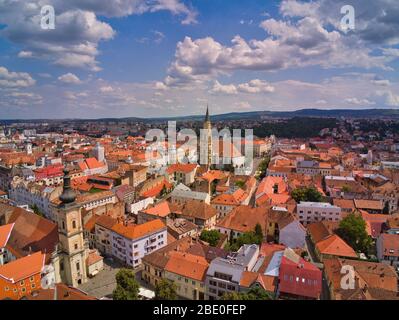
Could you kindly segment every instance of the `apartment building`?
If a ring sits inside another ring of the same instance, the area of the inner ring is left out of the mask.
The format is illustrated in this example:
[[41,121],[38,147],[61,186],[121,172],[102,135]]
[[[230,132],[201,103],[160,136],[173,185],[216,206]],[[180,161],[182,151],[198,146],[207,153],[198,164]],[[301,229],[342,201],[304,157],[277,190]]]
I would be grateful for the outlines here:
[[331,205],[330,203],[316,202],[305,202],[301,201],[297,206],[297,214],[299,219],[305,226],[311,223],[321,221],[341,221],[341,208],[337,206]]
[[314,161],[309,161],[305,160],[303,161],[298,161],[296,167],[296,172],[301,174],[314,175],[321,175],[325,176],[327,175],[331,175],[333,169],[330,163],[326,163]]
[[226,258],[217,257],[211,262],[207,271],[205,283],[206,289],[206,299],[213,300],[219,299],[223,295],[228,292],[238,292],[240,288],[240,282],[242,275],[245,271],[251,271],[257,261],[259,253],[259,247],[254,244],[252,245],[243,245],[238,252],[232,253]]
[[192,191],[190,188],[185,185],[181,183],[179,183],[170,194],[170,199],[171,203],[178,204],[183,204],[191,200],[196,200],[201,201],[205,203],[210,204],[210,197],[209,193],[203,192]]
[[113,256],[130,267],[137,268],[141,263],[142,258],[146,255],[159,249],[167,245],[167,227],[161,220],[157,219],[140,225],[129,224],[125,223],[118,223],[112,226],[111,233],[112,255]]
[[377,244],[377,256],[380,262],[393,266],[399,270],[399,234],[381,234],[377,239],[376,246]]
[[9,191],[10,199],[14,201],[18,205],[27,205],[31,207],[36,206],[42,214],[43,214],[49,219],[54,220],[54,217],[52,215],[51,202],[59,197],[62,191],[62,186],[49,186],[41,185],[37,183],[24,181],[16,176],[11,184],[11,187]]

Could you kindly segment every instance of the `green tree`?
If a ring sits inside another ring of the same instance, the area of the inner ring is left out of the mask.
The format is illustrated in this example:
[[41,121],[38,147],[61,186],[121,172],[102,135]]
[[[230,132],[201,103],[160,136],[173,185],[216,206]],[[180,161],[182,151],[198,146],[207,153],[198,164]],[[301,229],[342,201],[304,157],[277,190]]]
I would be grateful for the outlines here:
[[360,214],[351,213],[341,220],[339,227],[336,232],[337,234],[353,248],[357,251],[367,253],[371,245],[371,239],[366,230],[366,223]]
[[238,180],[235,182],[235,186],[239,187],[239,188],[243,189],[245,185],[245,182],[242,180]]
[[322,187],[324,192],[326,192],[327,187],[326,189],[326,183],[325,176],[322,176]]
[[120,269],[116,275],[116,279],[117,285],[116,289],[113,292],[113,300],[137,300],[138,298],[139,290],[140,286],[136,279],[133,271],[129,269]]
[[261,225],[258,222],[255,227],[255,234],[260,240],[261,242],[263,239],[263,233]]
[[316,188],[312,187],[300,187],[295,189],[291,192],[291,196],[298,204],[300,201],[304,201],[319,202],[323,201],[323,197],[322,195]]
[[44,217],[44,215],[40,210],[36,204],[33,204],[31,207],[31,208],[34,212],[36,214],[42,217]]
[[259,245],[262,243],[263,239],[263,233],[260,225],[255,227],[255,231],[246,232],[240,235],[235,239],[230,241],[230,243],[225,246],[225,250],[230,251],[238,251],[240,247],[244,245],[245,244],[255,244]]
[[348,185],[344,185],[341,189],[341,191],[345,193],[349,193],[351,190],[351,189]]
[[209,245],[214,247],[216,246],[220,239],[220,233],[216,230],[204,230],[201,232],[200,239],[202,240],[208,243],[209,243]]
[[272,298],[270,294],[262,288],[260,287],[252,287],[247,293],[250,298],[250,300],[271,300]]
[[384,205],[383,212],[383,214],[389,214],[390,212],[389,203],[387,200]]
[[220,298],[223,300],[271,300],[272,298],[270,294],[266,292],[263,288],[257,287],[253,287],[247,292],[227,292]]
[[155,290],[155,300],[175,300],[178,298],[176,293],[177,289],[177,288],[176,284],[169,280],[165,279],[161,279],[157,284]]
[[257,170],[259,171],[259,175],[257,177],[258,180],[262,180],[266,175],[267,171],[270,161],[271,160],[270,155],[267,155],[260,163]]
[[249,300],[246,294],[235,292],[227,292],[222,295],[221,300]]
[[210,183],[210,189],[211,195],[215,194],[216,191],[217,181],[216,179],[214,180]]
[[168,192],[168,191],[165,184],[164,184],[161,191],[161,197],[166,195]]

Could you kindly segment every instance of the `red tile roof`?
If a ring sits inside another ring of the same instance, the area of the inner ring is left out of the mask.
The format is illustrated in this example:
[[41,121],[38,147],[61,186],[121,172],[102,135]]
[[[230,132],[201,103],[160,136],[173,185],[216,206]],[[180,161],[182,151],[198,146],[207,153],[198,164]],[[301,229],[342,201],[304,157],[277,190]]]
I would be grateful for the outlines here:
[[119,223],[113,226],[111,230],[126,238],[133,240],[140,238],[144,236],[152,234],[152,233],[162,231],[164,228],[166,231],[166,226],[161,220],[157,219],[139,225],[131,224],[126,226],[122,223]]
[[173,174],[174,172],[178,172],[189,173],[193,171],[197,168],[198,165],[196,164],[183,164],[177,163],[179,164],[174,164],[170,165],[167,169],[167,173],[169,174]]
[[181,252],[170,252],[170,258],[165,267],[166,271],[174,273],[194,280],[203,281],[206,275],[207,270],[209,265],[205,258],[203,257]]
[[315,299],[319,298],[322,288],[322,272],[317,267],[301,258],[300,258],[298,264],[283,256],[281,262],[279,274],[279,289],[281,293],[291,294],[302,297],[314,298]]
[[337,235],[334,234],[320,241],[316,244],[316,248],[318,249],[320,253],[326,255],[330,255],[346,257],[350,257],[357,258],[357,255],[355,251],[342,239]]
[[92,157],[93,158],[88,158],[83,161],[78,163],[79,167],[82,171],[89,169],[93,169],[100,168],[104,166],[104,163],[98,161],[96,158]]
[[15,283],[37,274],[41,272],[44,266],[45,259],[45,255],[40,252],[35,253],[27,256],[13,261],[6,264],[0,267],[0,277],[10,282]]
[[154,206],[150,207],[145,210],[143,210],[144,213],[160,217],[165,217],[172,213],[181,212],[179,207],[175,205],[170,203],[167,201],[162,201]]
[[399,257],[399,234],[381,234],[382,248],[383,252],[382,253],[384,256]]
[[14,226],[14,223],[10,224],[9,224],[2,226],[0,226],[0,249],[5,247],[8,241],[11,234],[12,230]]

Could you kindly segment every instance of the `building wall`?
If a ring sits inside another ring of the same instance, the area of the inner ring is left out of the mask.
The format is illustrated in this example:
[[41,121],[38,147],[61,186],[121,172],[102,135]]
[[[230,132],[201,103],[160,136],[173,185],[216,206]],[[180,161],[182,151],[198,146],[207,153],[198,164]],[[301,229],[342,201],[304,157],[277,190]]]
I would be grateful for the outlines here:
[[143,261],[142,280],[146,281],[149,284],[154,287],[159,283],[159,281],[165,277],[165,271],[156,267],[151,264],[147,262]]
[[176,274],[165,270],[165,278],[171,280],[176,284],[177,288],[177,294],[181,297],[191,300],[205,300],[205,284],[204,282],[185,277],[182,275]]
[[305,225],[311,223],[325,220],[330,221],[341,221],[341,208],[334,206],[329,207],[304,205],[298,204],[297,207],[297,214],[301,222]]
[[41,288],[41,277],[40,272],[32,276],[15,283],[10,282],[0,277],[0,300],[7,298],[10,298],[14,300],[18,300],[25,296],[29,294],[33,291]]
[[127,265],[135,268],[140,266],[142,258],[146,255],[163,247],[167,245],[167,228],[161,230],[147,235],[139,239],[134,239],[134,240],[126,238],[112,231],[112,255]]
[[102,259],[97,262],[87,267],[87,274],[90,276],[94,275],[92,274],[94,273],[101,272],[99,271],[103,270],[103,261]]
[[234,205],[229,205],[214,203],[212,203],[212,205],[216,210],[218,214],[217,213],[217,218],[220,219],[221,219],[228,215],[236,206]]
[[107,256],[111,256],[112,254],[112,234],[111,230],[95,224],[95,238],[96,248],[103,254]]

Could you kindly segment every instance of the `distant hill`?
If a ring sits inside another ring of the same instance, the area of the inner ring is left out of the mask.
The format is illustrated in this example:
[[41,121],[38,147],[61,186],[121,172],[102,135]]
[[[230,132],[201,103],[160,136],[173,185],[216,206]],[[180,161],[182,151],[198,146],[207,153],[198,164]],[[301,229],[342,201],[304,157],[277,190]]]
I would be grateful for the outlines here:
[[[312,109],[303,109],[295,111],[263,111],[241,112],[236,112],[214,115],[210,116],[212,121],[245,120],[249,119],[280,118],[309,117],[340,118],[340,117],[351,118],[361,118],[365,119],[372,118],[390,118],[399,119],[399,109],[365,109],[361,110],[349,109],[334,109],[330,110]],[[165,117],[147,118],[130,117],[124,118],[111,118],[89,119],[65,119],[63,120],[78,121],[139,121],[148,122],[173,121],[204,121],[204,115],[193,115],[191,116]],[[41,120],[20,120],[16,119],[14,120],[0,120],[0,123],[5,124],[23,122],[47,122],[60,121],[58,120],[43,119]]]
[[[242,112],[235,112],[216,115],[211,115],[211,120],[215,121],[228,120],[240,120],[251,119],[272,118],[282,118],[305,117],[315,117],[338,118],[342,117],[351,118],[399,118],[399,109],[366,109],[362,110],[346,109],[320,110],[322,109],[302,109],[295,111],[264,111]],[[150,121],[181,120],[179,121],[198,120],[204,120],[204,115],[197,115],[193,116],[169,117],[145,119]]]

